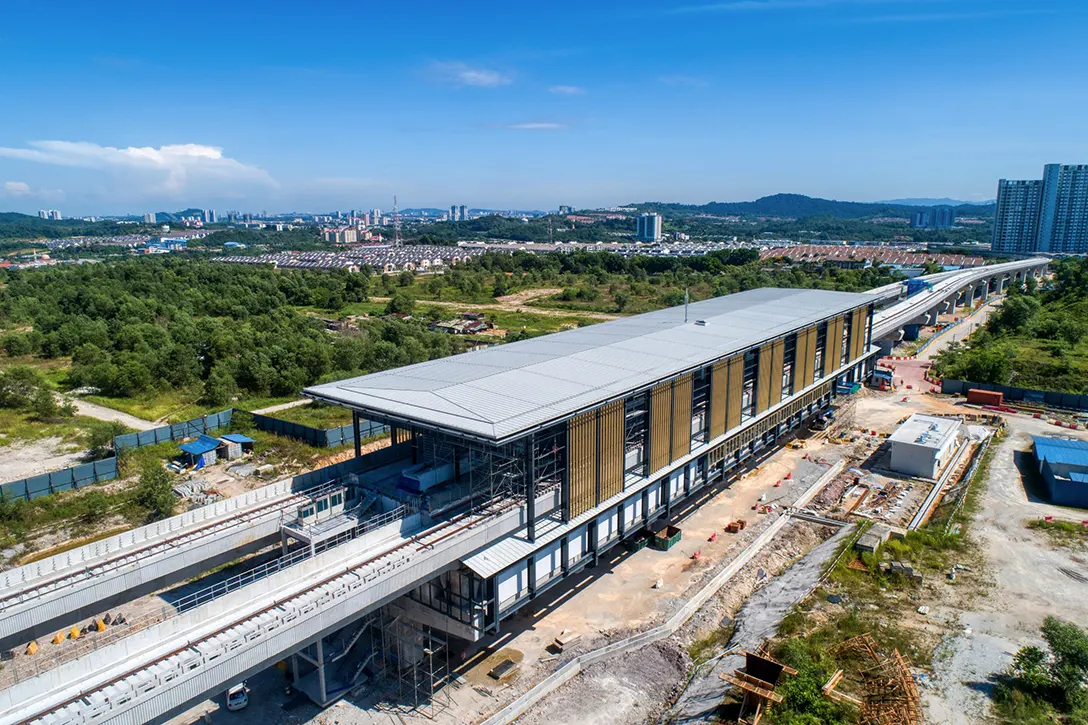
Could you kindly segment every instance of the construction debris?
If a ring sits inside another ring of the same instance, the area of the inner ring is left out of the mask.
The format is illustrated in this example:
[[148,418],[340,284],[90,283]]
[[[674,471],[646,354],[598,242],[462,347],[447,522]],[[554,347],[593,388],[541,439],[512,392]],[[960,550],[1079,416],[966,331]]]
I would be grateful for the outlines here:
[[859,725],[918,725],[922,722],[920,697],[908,662],[896,648],[887,658],[880,654],[876,642],[869,633],[850,638],[832,652],[837,655],[851,652],[865,656],[875,664],[861,672],[863,695],[860,699],[840,692],[836,689],[843,679],[844,671],[839,669],[822,688],[824,695],[837,702],[846,702],[857,706],[861,711]]
[[744,693],[736,721],[740,725],[758,725],[763,715],[770,707],[772,703],[780,703],[784,698],[774,691],[783,674],[796,675],[797,671],[771,658],[762,650],[758,653],[744,651],[745,667],[736,669],[733,673],[722,673],[720,678],[738,688]]

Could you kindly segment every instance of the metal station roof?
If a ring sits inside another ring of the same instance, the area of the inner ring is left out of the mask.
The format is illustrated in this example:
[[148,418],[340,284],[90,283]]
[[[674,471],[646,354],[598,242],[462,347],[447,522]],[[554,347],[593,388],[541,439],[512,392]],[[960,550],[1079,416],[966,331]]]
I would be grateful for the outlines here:
[[1083,441],[1039,436],[1032,436],[1036,455],[1038,459],[1067,465],[1088,466],[1088,442]]
[[898,443],[905,443],[938,450],[942,448],[950,436],[955,435],[962,425],[960,420],[945,418],[915,413],[890,436],[890,441]]
[[875,300],[873,295],[818,290],[761,288],[690,304],[687,323],[681,306],[616,320],[305,389],[304,394],[329,402],[497,440],[503,439],[771,339]]

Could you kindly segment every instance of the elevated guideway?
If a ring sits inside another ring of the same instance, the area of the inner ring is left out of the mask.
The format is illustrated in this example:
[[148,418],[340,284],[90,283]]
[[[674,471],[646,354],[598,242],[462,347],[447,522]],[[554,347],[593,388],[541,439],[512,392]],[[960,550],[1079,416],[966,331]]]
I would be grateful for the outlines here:
[[57,628],[98,613],[121,600],[155,590],[234,559],[278,538],[284,514],[296,510],[317,488],[302,492],[292,491],[292,481],[288,479],[228,499],[0,573],[0,647],[8,648],[55,632]]
[[933,324],[939,314],[953,310],[959,303],[968,304],[977,296],[985,297],[992,292],[1003,293],[1011,281],[1020,282],[1029,275],[1039,276],[1050,261],[1046,258],[1034,258],[1012,262],[941,273],[922,277],[928,287],[874,314],[872,341],[888,341],[893,343],[902,337],[902,332],[907,325]]
[[[134,725],[161,720],[231,683],[255,674],[311,642],[353,622],[453,566],[462,558],[526,525],[526,506],[507,499],[428,527],[422,514],[412,515],[208,603],[159,622],[81,657],[0,690],[0,725],[31,723],[66,725],[109,723]],[[558,506],[557,490],[537,498],[536,506],[543,511]]]

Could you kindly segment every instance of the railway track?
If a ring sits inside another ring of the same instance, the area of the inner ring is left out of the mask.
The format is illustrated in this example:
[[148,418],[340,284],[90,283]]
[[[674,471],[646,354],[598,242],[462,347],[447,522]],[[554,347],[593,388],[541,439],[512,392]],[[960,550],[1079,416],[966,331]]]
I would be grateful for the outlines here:
[[333,591],[354,589],[407,565],[420,553],[433,550],[437,545],[519,506],[516,500],[491,500],[478,509],[457,515],[359,562],[345,566],[298,591],[289,594],[256,611],[252,611],[209,633],[186,639],[186,644],[163,654],[151,656],[146,661],[55,705],[50,705],[12,722],[18,725],[47,722],[68,725],[96,722],[103,712],[131,702],[137,697],[173,680],[181,673],[192,672],[203,664],[217,660],[222,654],[259,638],[254,634],[263,628],[270,632],[314,609],[316,601],[332,601],[340,598]]
[[180,548],[250,523],[257,519],[276,514],[306,501],[309,497],[334,484],[327,484],[304,492],[289,494],[280,499],[253,507],[218,520],[139,547],[133,548],[82,566],[60,572],[56,575],[30,581],[26,587],[7,591],[0,595],[0,615],[7,610],[61,590],[116,571],[147,557],[166,551]]

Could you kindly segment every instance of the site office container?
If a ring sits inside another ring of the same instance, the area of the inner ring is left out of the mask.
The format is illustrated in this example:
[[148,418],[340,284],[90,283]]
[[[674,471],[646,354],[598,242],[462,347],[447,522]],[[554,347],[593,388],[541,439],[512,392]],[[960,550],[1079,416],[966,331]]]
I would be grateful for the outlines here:
[[967,394],[967,402],[972,404],[998,406],[1003,405],[1003,393],[996,391],[989,391],[978,389],[970,389]]

